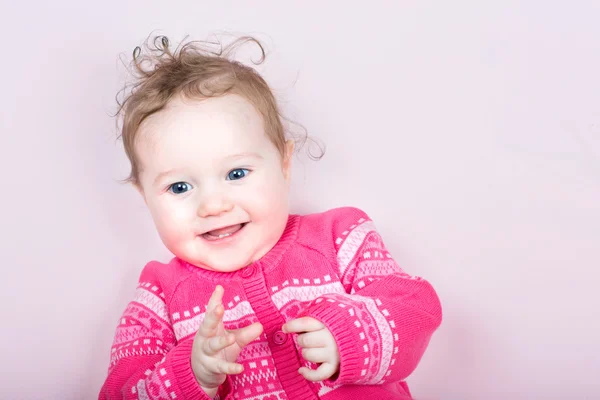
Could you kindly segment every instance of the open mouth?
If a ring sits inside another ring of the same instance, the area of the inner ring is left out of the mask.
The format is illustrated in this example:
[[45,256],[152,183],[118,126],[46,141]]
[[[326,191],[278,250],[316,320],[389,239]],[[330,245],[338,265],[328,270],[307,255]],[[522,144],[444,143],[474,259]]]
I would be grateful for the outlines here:
[[201,235],[202,238],[209,241],[216,241],[224,239],[232,236],[236,234],[242,230],[247,224],[247,222],[243,223],[237,224],[224,227],[207,232]]

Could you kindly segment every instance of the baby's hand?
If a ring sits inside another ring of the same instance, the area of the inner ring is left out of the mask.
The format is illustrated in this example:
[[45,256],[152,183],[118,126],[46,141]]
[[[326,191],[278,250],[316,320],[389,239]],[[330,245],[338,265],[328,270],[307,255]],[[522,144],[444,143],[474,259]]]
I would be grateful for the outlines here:
[[321,322],[311,317],[304,317],[288,321],[282,328],[284,332],[288,333],[292,332],[299,333],[297,340],[298,344],[302,349],[302,357],[308,361],[321,364],[315,371],[306,367],[301,367],[298,372],[310,381],[321,381],[330,378],[338,372],[340,361],[340,357],[338,347],[332,334]]
[[203,321],[194,338],[191,357],[191,363],[194,374],[199,384],[209,397],[215,397],[219,387],[225,380],[227,375],[238,374],[243,371],[243,366],[235,362],[242,348],[255,339],[263,332],[263,326],[257,322],[246,327],[231,331],[226,331],[222,321],[224,310],[222,303],[224,290],[222,286],[217,285],[208,303],[207,310]]

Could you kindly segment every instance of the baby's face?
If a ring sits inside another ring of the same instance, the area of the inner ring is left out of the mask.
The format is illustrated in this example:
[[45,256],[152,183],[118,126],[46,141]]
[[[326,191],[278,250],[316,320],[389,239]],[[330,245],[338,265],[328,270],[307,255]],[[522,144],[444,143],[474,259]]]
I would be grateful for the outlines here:
[[279,240],[287,222],[291,145],[287,150],[289,156],[282,161],[282,157],[265,133],[261,116],[247,100],[235,95],[228,95],[220,98],[212,98],[200,101],[177,98],[171,101],[166,109],[151,116],[142,123],[136,145],[136,152],[141,167],[140,188],[162,241],[171,252],[185,261],[202,268],[226,272],[235,271],[257,260],[267,253]]

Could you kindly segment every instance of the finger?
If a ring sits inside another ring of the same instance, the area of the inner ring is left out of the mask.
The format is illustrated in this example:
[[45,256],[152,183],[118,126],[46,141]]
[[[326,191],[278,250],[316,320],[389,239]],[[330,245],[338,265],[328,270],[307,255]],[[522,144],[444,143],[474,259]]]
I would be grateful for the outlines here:
[[336,371],[335,367],[328,363],[323,363],[315,370],[310,369],[306,367],[301,367],[298,372],[306,379],[310,381],[321,381],[329,378],[334,375]]
[[317,331],[305,333],[298,335],[297,340],[299,346],[305,348],[319,348],[333,345],[332,341],[334,342],[333,338],[326,329],[322,329]]
[[243,328],[238,329],[234,331],[230,331],[235,335],[235,341],[241,349],[242,348],[257,338],[262,334],[263,330],[263,325],[257,322]]
[[302,355],[305,360],[318,364],[323,363],[330,361],[331,357],[331,351],[326,348],[302,348]]
[[203,366],[209,373],[216,374],[222,374],[233,375],[241,373],[244,369],[241,364],[230,362],[225,361],[227,360],[213,358],[209,358],[204,361]]
[[204,341],[202,348],[205,354],[212,357],[226,348],[235,342],[235,336],[232,334],[228,334],[224,336],[216,336]]
[[221,285],[217,285],[212,293],[207,305],[207,311],[209,311],[216,307],[218,304],[222,304],[222,300],[224,292],[224,290],[222,286]]
[[287,333],[294,332],[298,333],[301,332],[306,332],[315,331],[321,329],[325,327],[321,322],[311,317],[303,317],[296,319],[292,320],[283,325],[282,330]]
[[218,304],[215,308],[205,313],[205,316],[196,334],[206,338],[215,336],[217,332],[220,323],[224,314],[224,309],[222,305]]
[[222,373],[229,375],[233,375],[241,373],[244,369],[242,365],[237,363],[229,362],[228,362],[224,360],[219,360],[218,364],[219,366],[219,371]]

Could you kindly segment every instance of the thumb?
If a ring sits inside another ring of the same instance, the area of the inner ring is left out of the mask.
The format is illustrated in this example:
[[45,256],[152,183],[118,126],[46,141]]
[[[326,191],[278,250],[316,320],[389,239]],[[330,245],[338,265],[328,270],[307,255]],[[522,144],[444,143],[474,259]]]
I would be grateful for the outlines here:
[[234,334],[237,345],[242,348],[257,338],[262,334],[263,330],[263,325],[257,322],[245,327],[231,331],[230,332]]

